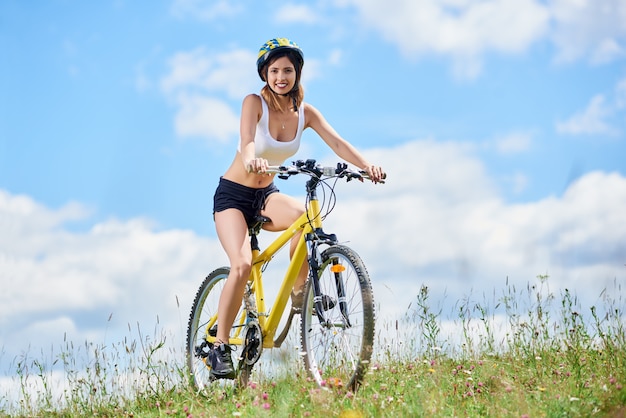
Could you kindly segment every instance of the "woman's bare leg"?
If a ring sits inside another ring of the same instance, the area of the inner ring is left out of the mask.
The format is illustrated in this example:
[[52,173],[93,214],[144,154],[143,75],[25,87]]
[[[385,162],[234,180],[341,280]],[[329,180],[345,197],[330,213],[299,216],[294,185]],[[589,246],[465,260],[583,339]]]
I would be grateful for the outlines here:
[[218,237],[229,259],[230,265],[230,272],[220,296],[218,308],[218,326],[216,338],[218,342],[228,343],[231,328],[241,304],[246,285],[251,269],[251,260],[252,256],[248,236],[248,228],[243,214],[238,209],[227,209],[220,212],[215,213],[215,221]]

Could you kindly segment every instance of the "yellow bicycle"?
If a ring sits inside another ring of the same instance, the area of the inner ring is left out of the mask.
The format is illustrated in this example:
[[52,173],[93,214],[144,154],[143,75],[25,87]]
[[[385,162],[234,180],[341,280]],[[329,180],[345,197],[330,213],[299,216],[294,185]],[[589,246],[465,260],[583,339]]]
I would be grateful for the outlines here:
[[[323,231],[322,222],[335,205],[334,188],[338,179],[350,180],[368,178],[364,172],[350,170],[344,162],[334,167],[323,167],[314,160],[298,160],[291,166],[271,167],[268,171],[283,179],[302,173],[310,177],[306,184],[306,212],[262,251],[259,247],[257,236],[268,218],[257,216],[255,223],[249,230],[253,259],[251,272],[240,310],[235,320],[229,341],[229,345],[240,347],[237,368],[238,384],[247,385],[253,366],[259,359],[263,350],[280,347],[288,333],[294,315],[300,315],[301,352],[306,370],[321,387],[329,381],[354,389],[358,387],[367,371],[373,348],[375,316],[371,282],[365,266],[358,254],[350,248],[339,243],[335,235]],[[195,297],[188,324],[186,349],[188,366],[192,382],[199,390],[212,382],[208,358],[217,332],[217,309],[219,297],[229,272],[229,267],[221,267],[210,273],[202,283]],[[262,273],[278,251],[288,244],[298,231],[302,232],[272,307],[266,305]],[[306,259],[309,264],[309,273],[304,292],[302,307],[292,307],[282,332],[277,333],[299,271]],[[326,186],[331,192],[327,206],[319,203],[317,192],[319,186]]]

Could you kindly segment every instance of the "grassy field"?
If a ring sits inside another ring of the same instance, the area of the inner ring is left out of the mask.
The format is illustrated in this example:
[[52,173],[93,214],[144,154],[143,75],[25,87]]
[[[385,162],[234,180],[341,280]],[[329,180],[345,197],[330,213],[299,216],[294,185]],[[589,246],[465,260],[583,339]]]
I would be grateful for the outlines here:
[[[458,301],[451,320],[430,305],[428,289],[423,288],[404,319],[392,324],[377,324],[385,337],[377,341],[376,360],[370,364],[370,371],[359,390],[353,393],[331,377],[321,389],[309,380],[301,365],[290,362],[286,372],[271,376],[258,372],[246,389],[238,389],[227,383],[218,383],[200,394],[188,386],[182,355],[167,347],[166,338],[145,337],[104,347],[86,343],[78,348],[69,343],[56,354],[47,355],[51,364],[25,357],[15,361],[15,380],[20,388],[19,400],[0,394],[0,416],[199,417],[244,416],[383,417],[626,417],[626,326],[620,288],[602,293],[602,306],[580,307],[575,296],[566,291],[557,296],[547,291],[547,277],[539,277],[537,283],[519,291],[512,287],[490,302]],[[409,330],[391,337],[399,329]],[[443,330],[450,327],[455,330],[452,334]]]

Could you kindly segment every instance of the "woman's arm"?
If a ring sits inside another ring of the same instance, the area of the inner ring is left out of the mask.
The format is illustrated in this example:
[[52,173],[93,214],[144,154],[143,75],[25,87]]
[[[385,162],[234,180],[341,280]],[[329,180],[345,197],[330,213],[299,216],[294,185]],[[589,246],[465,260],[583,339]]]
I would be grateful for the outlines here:
[[264,160],[256,158],[254,140],[256,132],[256,128],[262,112],[262,107],[260,97],[255,94],[250,94],[244,98],[242,108],[240,122],[240,141],[241,159],[244,165],[246,171],[252,172],[265,171],[267,164]]
[[318,110],[310,104],[306,103],[304,108],[305,112],[306,127],[311,127],[338,156],[348,162],[366,171],[373,181],[377,182],[385,178],[385,174],[381,167],[374,166],[353,146],[339,135]]

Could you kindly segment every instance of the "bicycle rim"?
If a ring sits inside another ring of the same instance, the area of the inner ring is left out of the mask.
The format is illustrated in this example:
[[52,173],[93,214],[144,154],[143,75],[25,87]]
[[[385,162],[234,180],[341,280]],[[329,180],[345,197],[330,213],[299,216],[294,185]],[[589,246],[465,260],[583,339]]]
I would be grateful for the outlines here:
[[[374,304],[370,280],[366,269],[359,256],[350,248],[343,246],[332,246],[322,253],[323,263],[318,272],[321,293],[334,302],[334,306],[326,306],[325,316],[327,324],[321,324],[316,314],[313,299],[314,290],[311,283],[307,286],[301,321],[301,341],[305,367],[313,379],[321,386],[346,386],[354,391],[359,386],[368,368],[373,349],[374,329]],[[346,319],[341,309],[337,278],[345,289]],[[332,267],[339,264],[340,268]]]
[[208,330],[207,326],[211,318],[217,313],[219,298],[229,273],[229,268],[223,267],[215,270],[207,276],[197,292],[193,303],[187,330],[187,345],[186,343],[187,364],[190,375],[190,379],[197,389],[200,390],[207,386],[213,379],[210,374],[210,369],[207,365],[208,357],[196,356],[196,347],[201,346],[206,340]]

